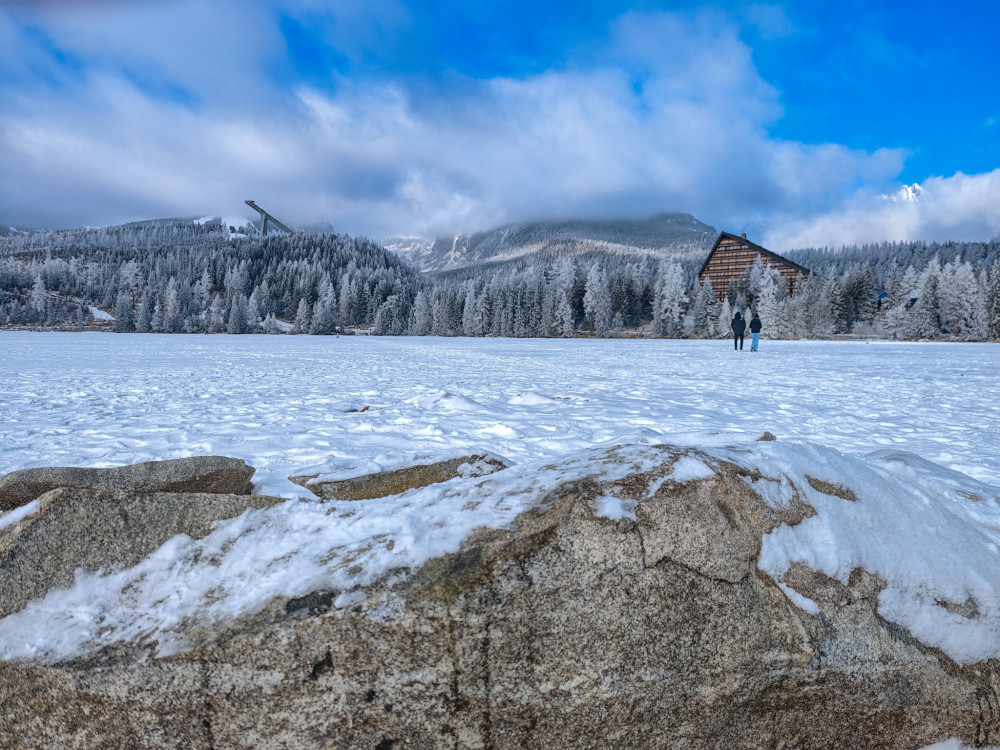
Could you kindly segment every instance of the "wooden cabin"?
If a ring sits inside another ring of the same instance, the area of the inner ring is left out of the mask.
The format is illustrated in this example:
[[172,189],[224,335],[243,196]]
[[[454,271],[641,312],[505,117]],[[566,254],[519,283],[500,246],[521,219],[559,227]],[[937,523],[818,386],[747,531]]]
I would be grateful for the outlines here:
[[698,274],[699,284],[704,284],[706,279],[710,279],[716,298],[720,301],[726,297],[729,286],[737,282],[754,264],[759,258],[765,266],[769,266],[779,272],[788,282],[790,292],[794,292],[795,281],[799,275],[806,276],[810,274],[809,270],[748,240],[745,233],[738,236],[722,231]]

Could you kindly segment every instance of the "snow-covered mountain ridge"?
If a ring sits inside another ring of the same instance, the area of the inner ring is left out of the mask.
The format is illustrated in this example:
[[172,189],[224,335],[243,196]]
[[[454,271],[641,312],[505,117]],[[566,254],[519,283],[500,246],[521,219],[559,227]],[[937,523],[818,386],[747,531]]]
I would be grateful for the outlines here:
[[431,240],[413,237],[389,238],[382,241],[386,248],[397,253],[421,271],[442,272],[519,259],[531,261],[533,255],[543,257],[546,262],[554,258],[593,252],[626,255],[700,254],[708,251],[717,234],[715,229],[684,213],[665,213],[648,219],[539,221],[510,223],[487,231],[446,236]]
[[21,228],[10,225],[0,225],[0,237],[7,237],[26,236],[31,234],[31,230]]

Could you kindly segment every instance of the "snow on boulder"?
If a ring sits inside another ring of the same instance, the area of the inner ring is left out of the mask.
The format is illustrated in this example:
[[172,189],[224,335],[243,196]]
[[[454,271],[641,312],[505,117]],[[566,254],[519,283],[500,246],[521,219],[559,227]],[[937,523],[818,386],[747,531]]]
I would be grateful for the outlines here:
[[0,511],[8,511],[33,500],[52,489],[66,487],[148,492],[196,492],[234,494],[249,494],[252,489],[251,478],[256,470],[240,459],[218,456],[198,456],[187,458],[147,462],[112,468],[91,468],[59,467],[26,469],[10,473],[0,478]]
[[77,577],[77,571],[108,571],[136,565],[179,534],[197,540],[208,535],[214,522],[238,516],[248,509],[269,507],[285,501],[265,496],[198,493],[144,493],[71,488],[60,488],[47,493],[36,501],[25,506],[16,522],[0,525],[0,618],[21,610],[32,600],[40,599],[54,589],[70,587],[84,579]]
[[318,497],[325,499],[351,501],[385,497],[461,477],[466,478],[480,477],[508,468],[508,463],[499,457],[486,453],[478,453],[357,476],[343,478],[331,475],[315,474],[292,476],[288,479],[296,484],[305,487]]
[[778,441],[696,447],[664,444],[597,447],[562,459],[521,465],[484,477],[460,478],[375,501],[287,502],[217,523],[202,539],[176,537],[134,566],[78,576],[69,588],[52,590],[0,621],[0,722],[9,736],[30,737],[39,746],[129,746],[137,736],[149,747],[313,746],[318,740],[333,747],[489,747],[493,748],[676,747],[914,748],[954,738],[975,747],[998,742],[1000,683],[1000,490],[896,451],[857,458],[814,444]]

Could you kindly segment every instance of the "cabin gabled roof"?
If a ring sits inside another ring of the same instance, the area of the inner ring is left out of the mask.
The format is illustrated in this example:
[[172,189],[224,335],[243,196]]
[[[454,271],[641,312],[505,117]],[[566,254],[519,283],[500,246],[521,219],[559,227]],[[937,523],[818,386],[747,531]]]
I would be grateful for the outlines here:
[[724,239],[728,239],[747,246],[766,258],[775,261],[791,268],[805,275],[810,275],[810,271],[804,267],[777,254],[743,237],[726,232],[721,232],[698,273],[698,278],[706,270],[713,256]]

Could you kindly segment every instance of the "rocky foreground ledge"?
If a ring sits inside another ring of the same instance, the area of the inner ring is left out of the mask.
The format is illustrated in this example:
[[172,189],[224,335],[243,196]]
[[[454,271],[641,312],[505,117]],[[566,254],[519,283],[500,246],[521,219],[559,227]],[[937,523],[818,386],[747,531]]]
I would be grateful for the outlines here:
[[954,737],[974,746],[1000,743],[1000,581],[996,554],[1000,525],[998,490],[902,453],[881,452],[859,460],[822,447],[773,441],[710,446],[638,445],[596,448],[560,462],[505,468],[487,477],[467,475],[379,500],[298,501],[207,491],[146,493],[142,488],[58,488],[0,516],[0,747],[11,748],[660,748],[918,748]]

